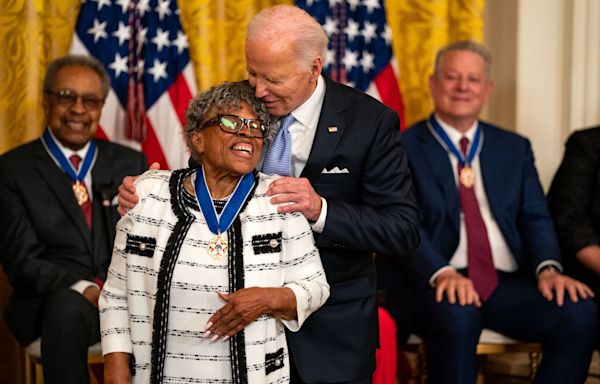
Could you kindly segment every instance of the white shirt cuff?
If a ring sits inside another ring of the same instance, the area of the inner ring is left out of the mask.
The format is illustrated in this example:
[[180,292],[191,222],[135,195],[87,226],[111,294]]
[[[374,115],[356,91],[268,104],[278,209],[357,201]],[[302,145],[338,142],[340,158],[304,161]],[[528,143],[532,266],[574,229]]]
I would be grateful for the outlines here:
[[447,270],[455,270],[455,268],[451,266],[444,266],[436,271],[430,278],[429,280],[429,284],[434,288],[436,287],[435,282],[436,278],[443,272]]
[[544,267],[551,265],[555,267],[561,273],[563,273],[563,269],[562,265],[558,262],[554,260],[548,260],[541,262],[537,267],[535,273],[537,278],[538,276],[539,278],[539,274]]
[[319,217],[316,222],[312,223],[311,224],[311,230],[317,233],[322,233],[325,225],[327,213],[327,204],[326,200],[322,197],[321,196],[322,206],[321,211]]
[[85,280],[79,280],[70,287],[73,290],[83,295],[84,292],[88,287],[93,286],[100,288],[98,285],[93,282]]

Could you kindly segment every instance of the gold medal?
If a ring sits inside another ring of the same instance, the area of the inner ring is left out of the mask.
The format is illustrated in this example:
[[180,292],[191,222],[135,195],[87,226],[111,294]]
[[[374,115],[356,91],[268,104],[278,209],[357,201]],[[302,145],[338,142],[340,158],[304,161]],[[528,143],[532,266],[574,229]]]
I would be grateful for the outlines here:
[[220,260],[223,256],[227,255],[228,247],[226,239],[219,234],[218,234],[212,238],[209,242],[207,249],[207,254],[215,260]]
[[79,181],[76,181],[72,186],[72,188],[78,203],[80,206],[87,202],[89,198],[86,186]]
[[465,187],[468,188],[472,188],[475,184],[475,173],[472,167],[466,165],[460,170],[459,179],[460,183]]

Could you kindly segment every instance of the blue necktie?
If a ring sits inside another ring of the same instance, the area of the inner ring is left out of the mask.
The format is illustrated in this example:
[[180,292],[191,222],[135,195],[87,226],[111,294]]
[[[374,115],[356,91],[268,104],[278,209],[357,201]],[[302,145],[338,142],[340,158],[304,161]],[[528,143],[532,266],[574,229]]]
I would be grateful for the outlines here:
[[262,172],[268,174],[277,174],[283,176],[292,176],[291,151],[291,136],[289,130],[289,128],[295,120],[291,113],[282,117],[280,127],[273,141],[269,147],[263,164]]

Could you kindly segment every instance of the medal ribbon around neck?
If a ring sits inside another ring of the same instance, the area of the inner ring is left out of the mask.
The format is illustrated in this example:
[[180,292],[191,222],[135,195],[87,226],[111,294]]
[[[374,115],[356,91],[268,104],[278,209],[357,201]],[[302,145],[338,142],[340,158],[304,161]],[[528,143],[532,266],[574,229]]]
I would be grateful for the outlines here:
[[452,154],[457,158],[461,167],[470,167],[473,160],[478,152],[481,142],[481,130],[478,123],[475,135],[472,142],[469,145],[466,158],[451,140],[441,126],[432,115],[427,121],[429,126]]
[[96,143],[94,139],[90,140],[90,146],[84,159],[78,171],[76,171],[55,142],[50,133],[47,127],[42,136],[42,141],[50,156],[54,158],[60,165],[63,170],[74,183],[79,182],[83,184],[84,180],[96,157]]
[[253,172],[248,173],[241,177],[233,193],[223,209],[220,215],[217,215],[214,204],[206,183],[203,167],[199,167],[196,176],[194,183],[196,196],[202,212],[210,231],[214,234],[219,235],[226,232],[238,214],[244,202],[252,190],[255,183]]

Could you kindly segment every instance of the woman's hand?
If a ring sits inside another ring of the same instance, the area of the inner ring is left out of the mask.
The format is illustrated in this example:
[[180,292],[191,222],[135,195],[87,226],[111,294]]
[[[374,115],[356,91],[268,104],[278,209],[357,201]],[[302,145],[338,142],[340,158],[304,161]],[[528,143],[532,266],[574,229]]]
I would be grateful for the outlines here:
[[110,353],[104,356],[104,384],[127,384],[131,383],[129,365],[129,354],[122,352],[113,352],[115,353]]
[[218,293],[219,297],[227,303],[208,319],[205,329],[205,336],[209,337],[212,336],[214,341],[221,337],[224,340],[234,335],[262,315],[267,314],[282,318],[290,321],[296,317],[296,299],[293,291],[289,288],[267,288],[251,287],[242,289],[231,294]]

